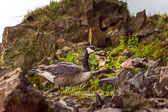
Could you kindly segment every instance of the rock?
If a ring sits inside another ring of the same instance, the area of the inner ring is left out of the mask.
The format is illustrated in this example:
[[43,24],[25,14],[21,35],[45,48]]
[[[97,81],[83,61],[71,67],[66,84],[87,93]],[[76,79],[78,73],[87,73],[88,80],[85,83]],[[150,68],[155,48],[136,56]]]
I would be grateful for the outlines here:
[[102,88],[103,86],[107,87],[108,85],[117,86],[118,86],[118,78],[116,77],[108,77],[110,78],[101,79],[99,82],[99,84]]
[[168,40],[164,40],[166,41],[162,41],[162,43],[163,47],[164,47],[168,46]]
[[136,17],[133,24],[133,27],[135,31],[139,31],[143,26],[144,28],[144,26],[146,23],[147,15],[146,17],[146,12],[144,9],[142,12],[138,12],[136,15]]
[[145,107],[151,107],[155,106],[155,103],[146,99],[138,94],[137,93],[133,93],[125,91],[123,92],[124,91],[120,92],[119,93],[118,97],[117,95],[113,97],[112,101],[115,105],[116,103],[116,108],[119,108],[123,110],[124,111],[134,111],[142,109]]
[[128,59],[121,64],[122,68],[132,68],[133,67],[132,64],[132,59],[130,58]]
[[122,92],[127,91],[134,93],[138,93],[139,91],[137,87],[133,84],[126,82],[123,83],[118,86],[118,91],[122,91],[120,92],[124,91]]
[[96,101],[95,106],[97,107],[101,107],[104,103],[100,96],[98,96],[100,95],[96,93],[96,97],[95,95]]
[[122,110],[121,109],[111,108],[108,108],[104,109],[96,111],[97,112],[122,112]]
[[0,77],[3,76],[8,72],[10,71],[4,68],[0,68]]
[[111,103],[111,101],[112,97],[110,96],[106,96],[103,98],[103,102],[106,103],[104,104]]
[[[39,91],[35,90],[31,84],[25,77],[21,70],[22,69],[17,69],[14,71],[10,72],[6,74],[2,77],[0,79],[0,111],[3,112],[42,112],[69,112],[73,111],[69,109],[65,106],[58,104],[54,104],[51,102],[46,101],[46,100]],[[7,78],[4,78],[5,77]]]
[[145,58],[130,58],[128,59],[124,62],[121,64],[122,68],[131,68],[136,67],[145,68],[145,66],[147,59]]
[[119,45],[119,41],[121,36],[119,33],[119,29],[118,29],[111,27],[107,29],[106,33],[107,37],[110,41],[108,42],[109,44],[110,45],[114,47],[117,47]]
[[90,45],[93,45],[98,47],[102,47],[106,45],[106,37],[105,33],[100,30],[101,29],[97,27],[95,28],[91,28],[89,34],[89,41]]
[[136,74],[133,78],[132,78],[127,81],[128,82],[134,85],[135,85],[136,88],[142,88],[140,87],[144,86],[144,75],[141,73]]
[[160,78],[160,82],[159,80],[160,84],[164,79],[168,79],[168,67],[161,67],[160,76],[159,74]]
[[103,20],[101,26],[101,28],[107,28],[113,25],[114,27],[116,23],[117,24],[119,21],[124,19],[124,17],[122,16],[114,16],[114,14],[111,18],[110,16]]
[[128,50],[124,50],[122,54],[124,56],[130,57],[133,53],[132,52]]
[[[140,37],[138,38],[143,37],[147,37],[153,34],[154,32],[154,28],[152,24],[153,23],[148,23],[144,26],[142,26],[144,27],[140,29],[142,30],[137,31],[137,37]],[[156,30],[156,29],[155,28],[155,30]]]
[[95,108],[96,107],[91,107],[86,111],[89,112],[94,112]]
[[168,31],[168,24],[165,24],[164,29],[164,31]]
[[121,83],[125,82],[134,77],[135,73],[135,71],[131,69],[124,69],[116,76],[118,76],[118,80],[120,84]]
[[84,9],[85,13],[85,15],[89,24],[92,25],[93,25],[93,19],[94,11],[94,7],[93,0],[84,0],[85,11]]
[[[36,66],[44,57],[55,57],[58,49],[62,49],[65,45],[70,48],[74,50],[82,49],[84,48],[77,44],[88,41],[89,29],[93,28],[92,34],[91,32],[92,37],[89,42],[93,45],[98,46],[107,46],[107,43],[111,43],[108,45],[116,45],[119,43],[119,38],[127,25],[126,19],[130,17],[129,12],[127,8],[127,3],[119,1],[95,0],[97,1],[91,0],[83,0],[85,1],[77,0],[72,0],[70,6],[65,1],[58,5],[57,10],[53,13],[52,11],[50,16],[46,15],[46,13],[42,13],[45,19],[44,21],[38,21],[38,16],[31,12],[27,17],[21,24],[11,27],[6,27],[3,34],[2,49],[2,60],[5,68],[12,68],[12,70],[18,67],[22,68],[24,72],[31,68]],[[116,38],[113,34],[112,40],[117,41],[117,44],[113,41],[111,41],[111,37],[107,39],[106,36],[106,30],[110,27],[115,27],[118,31],[116,32],[120,35]],[[103,29],[100,25],[108,18],[112,20],[112,24],[110,26],[107,23],[106,26],[109,26],[107,29]],[[49,8],[45,8],[40,11],[42,12],[50,12]],[[53,19],[56,13],[58,18]]]
[[149,111],[152,112],[168,112],[168,109],[157,109],[151,108],[146,110],[149,112]]

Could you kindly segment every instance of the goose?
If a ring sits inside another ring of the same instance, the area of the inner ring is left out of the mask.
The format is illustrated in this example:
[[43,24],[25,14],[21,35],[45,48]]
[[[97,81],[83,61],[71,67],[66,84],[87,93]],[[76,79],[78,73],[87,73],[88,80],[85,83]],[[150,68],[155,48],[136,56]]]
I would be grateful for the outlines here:
[[62,87],[69,86],[75,86],[82,83],[89,81],[92,77],[94,73],[95,74],[101,72],[102,70],[106,70],[104,68],[96,71],[91,71],[88,63],[88,59],[90,54],[96,51],[102,50],[102,48],[98,48],[94,46],[88,46],[86,49],[84,57],[84,59],[83,63],[84,69],[83,69],[79,66],[75,64],[68,62],[61,62],[57,63],[54,65],[42,66],[38,68],[40,69],[32,69],[28,70],[28,73],[35,73],[47,79],[51,82],[56,84],[56,85],[60,87],[61,85]]

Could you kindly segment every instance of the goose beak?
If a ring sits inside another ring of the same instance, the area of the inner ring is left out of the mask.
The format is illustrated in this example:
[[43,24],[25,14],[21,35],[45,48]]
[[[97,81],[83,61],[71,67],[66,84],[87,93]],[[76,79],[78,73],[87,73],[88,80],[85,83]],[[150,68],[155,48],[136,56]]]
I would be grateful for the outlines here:
[[41,71],[37,69],[31,69],[26,72],[31,73],[39,73]]
[[99,51],[104,49],[103,48],[95,48],[95,51]]

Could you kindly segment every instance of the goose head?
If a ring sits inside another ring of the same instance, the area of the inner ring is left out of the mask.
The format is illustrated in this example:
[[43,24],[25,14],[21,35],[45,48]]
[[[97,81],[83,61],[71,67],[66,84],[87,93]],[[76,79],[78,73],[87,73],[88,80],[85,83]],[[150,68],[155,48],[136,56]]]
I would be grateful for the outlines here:
[[86,50],[88,54],[95,53],[93,52],[103,50],[103,48],[99,48],[94,46],[88,46]]

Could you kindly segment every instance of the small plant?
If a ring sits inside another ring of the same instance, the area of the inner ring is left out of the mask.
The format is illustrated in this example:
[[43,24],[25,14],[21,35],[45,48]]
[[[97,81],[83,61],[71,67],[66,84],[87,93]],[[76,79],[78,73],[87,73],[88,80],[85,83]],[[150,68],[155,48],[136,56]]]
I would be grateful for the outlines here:
[[53,65],[54,63],[54,61],[52,59],[50,62],[49,60],[49,65]]
[[164,18],[168,16],[165,14],[163,14],[160,18],[158,22],[157,20],[157,25],[162,28],[163,28],[166,23],[164,19],[166,19]]
[[97,68],[98,66],[98,60],[95,58],[96,54],[94,53],[92,54],[90,54],[89,59],[90,60],[91,60],[90,64],[91,66],[91,70],[93,70]]
[[76,64],[78,64],[77,56],[75,56],[75,55],[72,51],[71,49],[67,54],[66,61],[69,62]]
[[121,47],[125,47],[126,44],[123,36],[121,36],[119,42],[120,40],[120,45]]
[[138,39],[137,35],[133,35],[132,38],[127,41],[128,48],[129,47],[137,47],[138,46],[139,38]]

